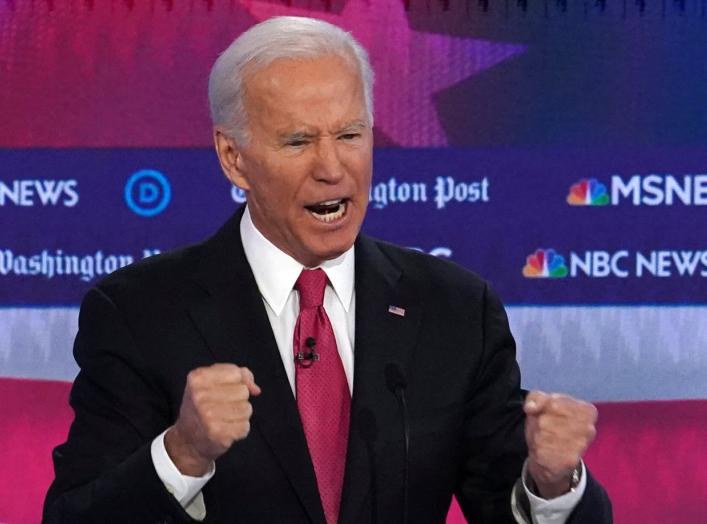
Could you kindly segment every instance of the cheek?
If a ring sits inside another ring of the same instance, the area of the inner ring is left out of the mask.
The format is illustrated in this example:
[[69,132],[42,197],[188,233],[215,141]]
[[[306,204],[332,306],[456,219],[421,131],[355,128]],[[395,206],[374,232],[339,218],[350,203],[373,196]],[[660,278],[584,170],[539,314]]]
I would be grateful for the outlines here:
[[271,208],[277,206],[277,211],[282,214],[284,207],[294,207],[297,193],[296,178],[293,174],[291,167],[284,163],[273,163],[265,166],[255,176],[251,178],[251,185],[258,194],[261,200],[261,204]]
[[367,187],[370,183],[372,176],[372,159],[370,154],[364,154],[359,152],[348,156],[347,161],[348,170],[352,174],[358,185],[358,190],[361,191],[367,190]]
[[357,179],[358,187],[358,191],[362,198],[368,201],[370,187],[372,180],[372,173],[370,165],[366,164],[366,165],[361,166]]
[[372,176],[372,151],[368,148],[364,153],[360,154],[358,158],[358,168],[362,174],[362,178],[367,181],[370,181]]

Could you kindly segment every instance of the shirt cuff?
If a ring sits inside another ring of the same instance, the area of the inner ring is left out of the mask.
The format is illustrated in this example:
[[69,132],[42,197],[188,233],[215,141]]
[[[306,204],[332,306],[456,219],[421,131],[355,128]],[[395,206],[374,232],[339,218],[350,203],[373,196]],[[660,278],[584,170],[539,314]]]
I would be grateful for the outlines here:
[[551,499],[544,499],[531,492],[526,483],[527,467],[527,459],[522,470],[521,480],[523,488],[530,504],[531,513],[531,517],[534,524],[564,524],[582,497],[586,488],[586,473],[584,463],[581,463],[581,468],[580,481],[576,488],[558,497]]
[[205,518],[205,506],[200,492],[215,473],[215,465],[212,464],[210,471],[200,477],[192,477],[181,473],[168,455],[164,442],[164,436],[168,430],[166,430],[155,438],[151,445],[151,457],[158,476],[170,493],[174,496],[189,515],[198,520]]

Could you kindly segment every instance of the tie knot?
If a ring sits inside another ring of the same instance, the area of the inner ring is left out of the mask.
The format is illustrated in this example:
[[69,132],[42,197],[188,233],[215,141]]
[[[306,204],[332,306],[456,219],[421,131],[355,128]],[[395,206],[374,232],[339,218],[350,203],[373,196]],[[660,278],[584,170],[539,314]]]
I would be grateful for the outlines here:
[[303,270],[295,283],[295,288],[299,292],[300,300],[300,309],[312,308],[322,306],[327,279],[326,273],[321,269]]

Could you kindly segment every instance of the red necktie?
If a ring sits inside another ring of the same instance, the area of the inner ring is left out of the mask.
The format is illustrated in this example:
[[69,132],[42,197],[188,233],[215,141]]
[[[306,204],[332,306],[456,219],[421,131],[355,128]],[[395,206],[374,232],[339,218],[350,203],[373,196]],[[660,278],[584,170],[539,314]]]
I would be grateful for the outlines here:
[[350,393],[331,323],[323,307],[323,300],[327,277],[322,269],[303,270],[294,287],[299,292],[300,310],[294,333],[294,345],[296,376],[296,399],[316,477],[327,524],[335,524],[338,520],[346,457],[350,414]]

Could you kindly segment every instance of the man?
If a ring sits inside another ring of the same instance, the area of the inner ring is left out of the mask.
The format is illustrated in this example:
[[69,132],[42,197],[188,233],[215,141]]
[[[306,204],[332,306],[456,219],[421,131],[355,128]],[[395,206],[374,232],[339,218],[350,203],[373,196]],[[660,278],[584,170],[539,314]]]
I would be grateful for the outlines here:
[[501,304],[483,280],[454,265],[359,235],[367,205],[372,163],[372,75],[364,50],[344,31],[318,20],[284,17],[263,22],[242,35],[222,54],[212,70],[209,90],[217,154],[226,177],[248,193],[248,203],[215,236],[201,244],[150,259],[115,273],[89,292],[83,302],[74,353],[81,368],[70,397],[76,414],[67,442],[54,450],[56,477],[45,503],[46,522],[190,522],[341,523],[443,522],[453,493],[471,522],[510,522],[532,518],[537,522],[610,522],[609,500],[579,460],[595,433],[596,410],[590,405],[565,396],[531,392],[523,404],[513,342]]

